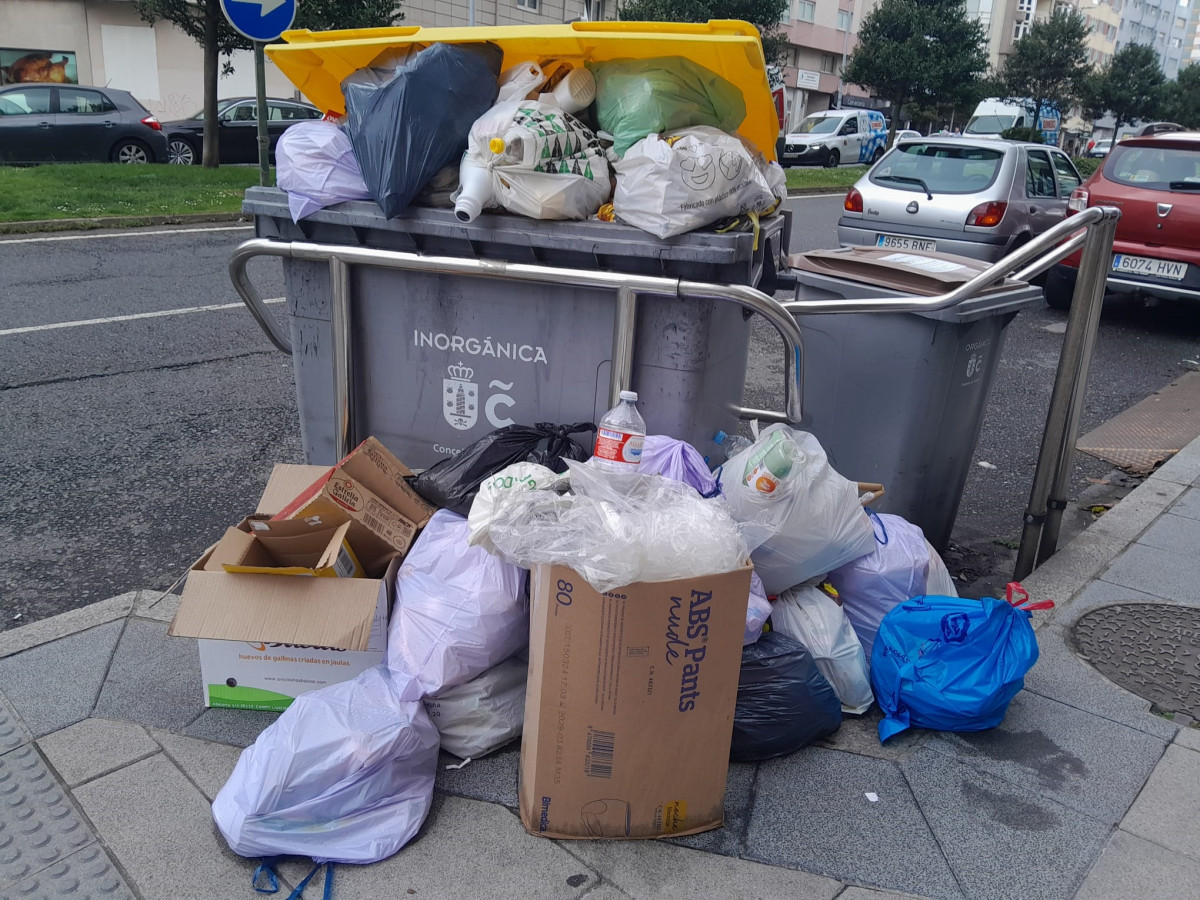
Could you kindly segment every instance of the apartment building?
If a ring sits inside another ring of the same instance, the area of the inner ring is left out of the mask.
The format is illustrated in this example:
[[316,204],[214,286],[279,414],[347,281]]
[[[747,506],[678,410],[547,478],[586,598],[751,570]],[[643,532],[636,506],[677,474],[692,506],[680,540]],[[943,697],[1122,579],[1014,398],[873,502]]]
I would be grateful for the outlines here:
[[1118,49],[1129,44],[1151,45],[1159,55],[1164,74],[1168,80],[1174,79],[1185,56],[1184,46],[1193,9],[1200,0],[1125,0],[1121,13],[1121,20],[1117,41]]
[[1193,2],[1183,44],[1183,55],[1180,66],[1200,64],[1200,2]]

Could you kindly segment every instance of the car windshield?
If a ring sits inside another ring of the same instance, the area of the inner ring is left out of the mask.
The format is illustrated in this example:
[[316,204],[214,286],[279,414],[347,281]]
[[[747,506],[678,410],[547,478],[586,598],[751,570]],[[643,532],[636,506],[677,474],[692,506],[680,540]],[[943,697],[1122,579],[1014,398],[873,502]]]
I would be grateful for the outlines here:
[[797,129],[797,133],[804,134],[821,134],[832,133],[836,131],[840,123],[840,119],[833,117],[809,117],[802,121]]
[[1132,146],[1118,143],[1111,151],[1104,164],[1103,175],[1109,180],[1124,184],[1160,191],[1183,190],[1200,190],[1200,150],[1175,147],[1143,146]]
[[1015,122],[1015,116],[985,115],[972,117],[965,128],[963,133],[970,134],[998,134],[1012,127]]
[[[239,101],[233,99],[217,100],[217,114],[219,115],[226,109],[234,103]],[[189,118],[195,120],[202,120],[204,117],[204,111],[202,109]]]
[[994,181],[1005,152],[999,149],[989,149],[924,142],[905,143],[893,149],[870,171],[870,180],[878,185],[894,189],[924,193],[926,186],[931,193],[956,194],[971,194],[985,189]]

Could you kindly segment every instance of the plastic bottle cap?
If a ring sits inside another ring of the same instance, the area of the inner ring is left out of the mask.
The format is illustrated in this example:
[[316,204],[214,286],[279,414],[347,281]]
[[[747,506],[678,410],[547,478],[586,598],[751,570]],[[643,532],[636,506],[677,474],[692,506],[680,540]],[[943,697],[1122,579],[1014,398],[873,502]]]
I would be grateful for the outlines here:
[[499,137],[493,137],[489,142],[489,148],[493,154],[500,154],[504,152],[506,144],[503,138]]
[[723,430],[718,430],[713,439],[714,443],[721,444],[729,437]]
[[638,392],[622,390],[619,396],[621,400],[626,400],[634,402],[638,401]]

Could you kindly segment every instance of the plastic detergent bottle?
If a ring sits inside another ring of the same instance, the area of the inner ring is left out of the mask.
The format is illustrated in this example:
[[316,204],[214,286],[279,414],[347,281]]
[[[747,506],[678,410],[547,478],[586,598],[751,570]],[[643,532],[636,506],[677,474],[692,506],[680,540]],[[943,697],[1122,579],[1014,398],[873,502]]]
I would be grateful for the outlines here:
[[637,472],[640,465],[646,431],[646,425],[636,406],[638,394],[632,391],[620,391],[620,403],[605,414],[600,421],[592,461],[597,467],[616,472]]
[[745,484],[763,494],[773,494],[790,473],[795,461],[795,449],[783,431],[775,431],[753,451],[747,460],[743,478]]

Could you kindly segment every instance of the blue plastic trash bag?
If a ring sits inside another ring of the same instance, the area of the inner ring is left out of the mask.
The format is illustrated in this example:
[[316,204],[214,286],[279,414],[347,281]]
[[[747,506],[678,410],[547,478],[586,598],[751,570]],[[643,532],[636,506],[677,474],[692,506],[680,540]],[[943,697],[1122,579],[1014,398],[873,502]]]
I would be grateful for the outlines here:
[[913,726],[945,731],[977,731],[994,727],[1002,721],[1012,697],[1023,687],[1023,677],[1039,658],[1030,612],[1001,600],[921,596],[897,605],[883,618],[874,645],[871,662],[871,680],[877,702],[885,715],[878,728],[881,741]]

